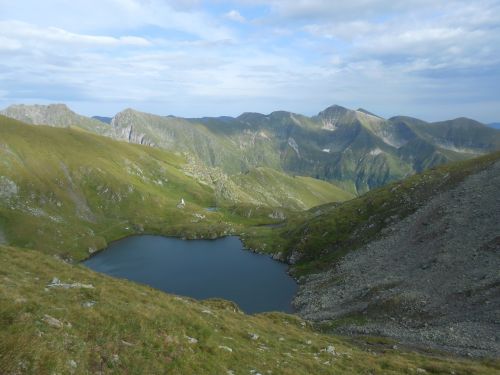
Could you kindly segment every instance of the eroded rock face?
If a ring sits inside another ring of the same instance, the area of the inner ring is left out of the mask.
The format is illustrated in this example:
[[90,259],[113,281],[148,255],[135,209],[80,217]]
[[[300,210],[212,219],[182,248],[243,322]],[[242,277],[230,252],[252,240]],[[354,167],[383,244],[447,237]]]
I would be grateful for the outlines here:
[[130,109],[127,109],[117,114],[111,121],[111,126],[115,131],[115,138],[125,140],[131,143],[141,144],[142,145],[155,146],[154,142],[149,139],[145,133],[138,131],[134,125],[136,122],[136,112]]
[[384,237],[346,255],[335,269],[308,277],[301,285],[295,303],[300,315],[305,318],[317,321],[333,320],[345,317],[353,317],[352,321],[357,321],[343,326],[340,331],[344,333],[388,335],[407,342],[440,348],[462,354],[481,355],[498,355],[500,351],[500,326],[498,312],[500,308],[500,221],[500,161],[488,169],[471,176],[455,188],[437,196],[412,215],[385,228]]

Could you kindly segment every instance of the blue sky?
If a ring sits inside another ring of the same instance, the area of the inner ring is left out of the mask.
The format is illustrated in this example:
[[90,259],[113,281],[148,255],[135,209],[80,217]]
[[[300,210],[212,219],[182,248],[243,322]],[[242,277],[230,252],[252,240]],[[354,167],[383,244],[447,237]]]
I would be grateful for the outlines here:
[[78,112],[88,115],[112,115],[127,107],[164,115],[171,114],[187,117],[233,115],[248,111],[268,113],[275,110],[285,110],[312,115],[333,103],[353,108],[362,107],[385,117],[404,114],[431,121],[466,116],[485,122],[500,121],[500,0],[408,0],[404,1],[382,0],[267,0],[204,1],[200,0],[43,0],[0,0],[0,108],[15,103],[44,103],[63,102]]

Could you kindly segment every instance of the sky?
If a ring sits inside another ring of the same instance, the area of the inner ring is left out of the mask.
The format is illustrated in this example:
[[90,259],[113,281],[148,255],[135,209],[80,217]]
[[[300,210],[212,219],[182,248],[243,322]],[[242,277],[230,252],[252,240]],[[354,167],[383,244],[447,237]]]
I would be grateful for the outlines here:
[[352,0],[348,1],[326,0],[178,0],[0,0],[0,108],[16,103],[34,104],[65,103],[81,114],[111,116],[128,107],[157,114],[189,117],[238,115],[244,112],[269,113],[276,110],[286,110],[312,116],[334,103],[355,109],[361,107],[382,116],[407,115],[433,121],[465,116],[484,122],[500,121],[500,0]]

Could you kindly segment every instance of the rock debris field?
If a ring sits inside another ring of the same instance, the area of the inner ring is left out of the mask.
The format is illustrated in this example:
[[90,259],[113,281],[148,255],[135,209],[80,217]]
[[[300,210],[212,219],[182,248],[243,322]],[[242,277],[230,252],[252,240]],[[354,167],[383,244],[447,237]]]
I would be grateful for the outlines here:
[[467,178],[455,188],[436,196],[413,214],[385,229],[381,238],[349,254],[332,270],[309,276],[301,285],[295,303],[301,316],[316,321],[328,321],[340,319],[345,323],[337,325],[336,332],[352,334],[372,334],[391,337],[413,345],[435,348],[470,356],[500,356],[500,161],[488,168]]

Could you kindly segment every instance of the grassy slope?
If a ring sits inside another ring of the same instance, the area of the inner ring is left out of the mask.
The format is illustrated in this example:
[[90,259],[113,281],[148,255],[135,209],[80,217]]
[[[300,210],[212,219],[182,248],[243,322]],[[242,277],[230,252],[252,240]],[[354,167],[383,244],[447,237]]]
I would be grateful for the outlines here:
[[[0,116],[0,237],[17,246],[39,249],[69,258],[83,259],[90,250],[102,248],[111,240],[134,233],[147,232],[196,237],[212,237],[237,232],[242,226],[270,222],[269,215],[277,205],[293,209],[308,208],[316,204],[347,199],[351,195],[326,182],[301,177],[293,178],[279,172],[265,169],[249,173],[236,183],[226,185],[231,194],[242,199],[235,201],[220,199],[210,187],[185,174],[185,159],[158,149],[115,141],[74,129],[59,129],[41,126],[31,126]],[[208,212],[204,209],[217,203],[221,209],[217,212]],[[182,197],[188,203],[183,210],[176,207]],[[241,204],[245,208],[231,209],[234,203]]]
[[[90,248],[96,249],[104,246],[106,241],[140,231],[176,234],[182,232],[196,236],[196,232],[211,236],[222,234],[231,226],[223,222],[221,214],[205,212],[203,208],[213,205],[213,192],[211,188],[200,184],[182,172],[183,158],[159,150],[115,141],[77,130],[25,125],[0,116],[0,185],[3,195],[0,201],[0,226],[9,243],[82,259]],[[187,203],[185,210],[175,207],[182,197]],[[201,214],[205,216],[204,220],[197,219],[194,214]]]
[[286,226],[282,228],[255,230],[248,233],[246,240],[248,244],[264,251],[271,248],[273,252],[279,251],[299,254],[301,259],[293,268],[296,274],[313,272],[327,268],[347,253],[367,243],[377,237],[388,224],[407,216],[416,210],[432,196],[455,186],[469,175],[481,170],[500,159],[498,152],[470,160],[458,162],[441,166],[371,191],[360,197],[340,204],[329,204],[313,208],[307,214],[290,218]]
[[327,182],[307,177],[303,177],[299,176],[293,177],[269,168],[260,167],[250,170],[248,173],[231,176],[231,180],[243,191],[247,193],[252,199],[266,204],[273,207],[287,207],[297,209],[308,209],[314,206],[328,202],[333,202],[344,201],[352,198],[355,196]]
[[[147,287],[97,274],[79,266],[73,266],[35,251],[0,246],[0,277],[2,284],[0,291],[0,373],[30,373],[43,374],[66,373],[191,374],[226,374],[229,369],[236,374],[249,374],[253,370],[263,374],[326,374],[381,373],[388,374],[415,373],[417,367],[436,374],[490,374],[500,369],[497,362],[475,362],[418,354],[392,349],[391,344],[377,347],[372,339],[365,339],[370,349],[365,351],[343,340],[314,332],[301,320],[290,315],[272,313],[250,316],[240,313],[232,303],[214,300],[202,302],[172,296]],[[75,288],[67,289],[46,287],[55,276],[65,283],[80,283],[93,285],[92,289]],[[47,323],[47,315],[58,320],[62,326],[52,326]],[[323,350],[333,344],[338,355],[333,356]],[[188,343],[188,336],[197,339],[198,343]],[[250,334],[257,334],[259,339],[253,340]],[[231,348],[231,352],[221,346]]]

